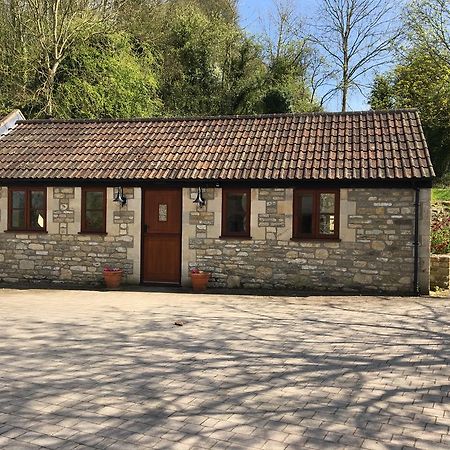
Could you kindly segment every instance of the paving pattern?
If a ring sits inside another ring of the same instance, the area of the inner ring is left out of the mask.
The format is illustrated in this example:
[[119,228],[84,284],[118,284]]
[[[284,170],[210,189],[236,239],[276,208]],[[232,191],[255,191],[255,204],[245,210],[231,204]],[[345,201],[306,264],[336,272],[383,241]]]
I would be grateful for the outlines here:
[[0,449],[73,449],[77,448],[120,449],[247,449],[360,448],[369,449],[450,448],[450,299],[367,297],[272,297],[209,295],[146,292],[26,291],[2,289],[0,295]]

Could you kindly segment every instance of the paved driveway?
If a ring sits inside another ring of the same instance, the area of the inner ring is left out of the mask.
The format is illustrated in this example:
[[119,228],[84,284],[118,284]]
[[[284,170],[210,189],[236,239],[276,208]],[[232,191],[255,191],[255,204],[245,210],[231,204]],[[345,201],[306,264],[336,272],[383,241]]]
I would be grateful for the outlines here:
[[[162,449],[237,448],[289,449],[294,448],[450,448],[450,369],[449,365],[450,300],[376,297],[263,297],[132,292],[32,291],[0,290],[0,447],[15,449],[40,448],[158,448]],[[183,326],[174,325],[175,320],[184,322]]]

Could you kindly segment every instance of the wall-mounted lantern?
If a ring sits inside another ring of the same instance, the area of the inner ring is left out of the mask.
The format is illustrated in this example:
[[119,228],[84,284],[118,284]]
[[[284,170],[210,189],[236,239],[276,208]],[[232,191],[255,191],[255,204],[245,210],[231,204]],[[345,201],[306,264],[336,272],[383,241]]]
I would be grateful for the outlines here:
[[201,209],[204,205],[205,207],[206,202],[203,196],[202,188],[198,186],[197,195],[193,203],[198,205]]
[[113,202],[118,202],[122,208],[126,203],[127,201],[127,199],[123,192],[123,187],[118,187],[114,188],[115,193]]

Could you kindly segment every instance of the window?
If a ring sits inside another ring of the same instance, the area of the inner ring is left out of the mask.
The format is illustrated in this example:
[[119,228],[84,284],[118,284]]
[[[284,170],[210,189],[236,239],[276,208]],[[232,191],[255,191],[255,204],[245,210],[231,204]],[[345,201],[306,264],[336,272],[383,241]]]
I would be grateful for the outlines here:
[[82,208],[81,231],[83,233],[106,233],[106,188],[103,188],[82,188]]
[[13,187],[8,190],[9,194],[8,229],[20,231],[46,231],[46,188],[36,187]]
[[294,190],[294,225],[293,238],[318,239],[337,239],[339,236],[339,190]]
[[223,196],[222,201],[222,237],[250,237],[250,189],[238,189],[224,188],[222,192]]

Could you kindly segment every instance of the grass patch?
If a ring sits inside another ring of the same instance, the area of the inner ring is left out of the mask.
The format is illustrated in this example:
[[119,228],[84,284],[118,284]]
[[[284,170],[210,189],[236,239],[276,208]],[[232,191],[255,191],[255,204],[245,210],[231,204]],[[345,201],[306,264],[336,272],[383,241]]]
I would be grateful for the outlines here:
[[436,202],[437,201],[450,201],[450,188],[433,188],[432,191],[432,201]]

